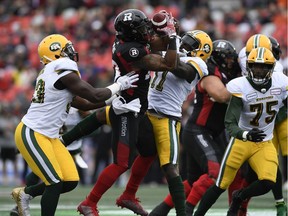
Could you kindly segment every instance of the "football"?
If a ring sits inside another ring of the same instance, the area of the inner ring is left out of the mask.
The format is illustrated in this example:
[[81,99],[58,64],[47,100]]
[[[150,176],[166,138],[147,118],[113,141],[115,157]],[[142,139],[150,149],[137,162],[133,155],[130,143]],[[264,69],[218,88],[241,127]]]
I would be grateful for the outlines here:
[[156,13],[153,17],[151,21],[152,21],[152,24],[153,28],[155,31],[160,28],[160,29],[166,27],[167,25],[167,17],[165,13],[157,12],[159,13]]

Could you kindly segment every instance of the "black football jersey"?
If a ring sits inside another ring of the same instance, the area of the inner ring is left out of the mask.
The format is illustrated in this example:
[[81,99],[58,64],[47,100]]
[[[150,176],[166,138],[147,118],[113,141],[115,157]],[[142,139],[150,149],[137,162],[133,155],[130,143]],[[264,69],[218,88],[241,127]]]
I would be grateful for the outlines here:
[[[211,101],[210,97],[204,89],[200,85],[201,79],[200,82],[196,85],[195,92],[194,107],[193,111],[188,120],[185,128],[189,129],[189,124],[196,124],[204,127],[210,130],[215,135],[219,133],[224,130],[224,119],[226,110],[228,105],[224,103],[220,103]],[[225,75],[225,74],[220,72],[218,67],[208,61],[207,63],[209,74],[207,75],[214,75],[220,78],[224,85],[229,81]]]
[[147,96],[149,87],[150,77],[150,72],[146,70],[136,70],[138,71],[132,70],[132,63],[141,60],[141,58],[150,53],[149,47],[143,44],[139,43],[135,41],[129,42],[125,42],[121,40],[116,39],[113,45],[112,55],[113,65],[115,77],[122,76],[132,71],[134,71],[139,74],[139,80],[135,84],[138,86],[135,88],[131,88],[127,90],[121,92],[121,96],[128,102],[129,102],[139,97],[141,105],[141,109],[140,112],[143,113],[147,110],[148,104]]

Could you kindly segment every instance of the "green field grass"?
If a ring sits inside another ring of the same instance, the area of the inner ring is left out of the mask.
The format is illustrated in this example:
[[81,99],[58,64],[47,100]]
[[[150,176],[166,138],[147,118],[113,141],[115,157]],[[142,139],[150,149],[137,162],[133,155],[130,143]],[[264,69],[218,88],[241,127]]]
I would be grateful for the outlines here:
[[[92,186],[79,186],[73,191],[62,195],[60,199],[56,213],[56,216],[74,216],[79,215],[76,209],[78,203],[82,201],[89,192]],[[98,206],[100,216],[113,216],[118,215],[124,216],[135,215],[131,211],[119,208],[115,204],[115,199],[123,192],[123,188],[116,187],[114,186],[104,194]],[[163,185],[159,186],[152,186],[142,185],[137,194],[140,199],[142,204],[147,211],[151,211],[163,198],[167,194],[168,190],[167,186]],[[248,216],[276,216],[276,210],[275,210],[273,197],[271,192],[266,195],[251,199]],[[10,195],[12,187],[0,187],[0,216],[9,216],[9,211],[15,204]],[[225,216],[228,207],[227,196],[225,192],[217,201],[213,207],[207,214],[209,216]],[[31,201],[31,216],[40,216],[40,198],[37,197]],[[176,215],[174,210],[171,210],[170,215]]]

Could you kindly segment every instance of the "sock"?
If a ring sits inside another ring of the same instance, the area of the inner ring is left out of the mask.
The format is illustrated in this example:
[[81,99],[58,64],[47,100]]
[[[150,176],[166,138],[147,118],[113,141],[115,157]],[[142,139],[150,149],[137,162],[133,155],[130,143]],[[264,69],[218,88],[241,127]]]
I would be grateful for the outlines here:
[[194,216],[201,216],[205,215],[205,214],[212,206],[220,196],[225,190],[222,189],[218,187],[215,184],[209,188],[203,196],[195,213],[194,212]]
[[131,197],[135,197],[137,191],[141,182],[146,175],[149,170],[149,169],[155,158],[155,156],[148,157],[144,157],[140,155],[138,155],[133,163],[129,180],[126,186],[126,190],[122,193]]
[[278,200],[283,199],[282,184],[282,174],[278,165],[277,172],[276,182],[275,184],[272,188],[272,192],[275,200]]
[[[183,182],[185,194],[186,199],[191,190],[191,187],[188,181],[189,180],[187,180],[183,181]],[[169,194],[164,198],[164,202],[170,207],[173,208],[174,206],[174,204],[172,198],[170,194]]]
[[81,138],[85,136],[90,134],[103,125],[103,123],[98,120],[96,116],[96,112],[94,112],[82,120],[74,127],[69,131],[62,135],[62,138],[65,144],[65,146],[67,146],[72,143],[72,142]]
[[171,194],[170,193],[164,198],[164,201],[169,207],[173,208],[174,206],[174,205]]
[[241,172],[241,170],[239,169],[233,181],[230,185],[228,189],[228,199],[229,205],[231,204],[232,200],[232,195],[233,191],[238,190],[242,188],[242,184],[244,180],[246,183],[246,180],[242,177]]
[[182,182],[182,180],[180,176],[175,177],[170,179],[167,179],[167,181],[170,193],[172,197],[173,203],[174,203],[177,216],[184,216],[186,215],[185,210],[185,199],[184,186]]
[[95,203],[95,205],[96,205],[104,193],[112,186],[122,173],[123,173],[128,169],[115,164],[111,164],[104,169],[99,176],[97,181],[96,183],[90,192],[87,198],[89,201]]
[[194,206],[196,206],[201,199],[203,195],[207,190],[211,186],[214,184],[214,180],[209,177],[208,174],[204,174],[200,176],[198,180],[194,182],[191,190],[186,200],[189,203]]
[[[250,200],[251,200],[251,198],[247,198],[247,199],[243,201],[241,205],[241,209],[248,209],[248,205]],[[247,182],[245,178],[242,179],[241,188],[245,188],[249,186],[247,185],[251,184]]]
[[256,180],[255,182],[251,183],[248,187],[244,188],[240,194],[240,199],[244,200],[248,198],[254,197],[255,196],[259,196],[265,194],[270,191],[275,184],[272,182],[268,180]]
[[59,183],[48,186],[47,185],[41,199],[41,216],[54,216],[58,203],[61,191],[62,191],[63,182],[59,182]]

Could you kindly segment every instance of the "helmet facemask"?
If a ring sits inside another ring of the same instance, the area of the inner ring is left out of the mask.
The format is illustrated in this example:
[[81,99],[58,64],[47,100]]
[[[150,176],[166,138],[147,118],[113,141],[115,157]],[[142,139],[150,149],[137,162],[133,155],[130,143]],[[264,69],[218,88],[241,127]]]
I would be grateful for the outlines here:
[[274,64],[256,63],[247,63],[248,65],[248,75],[251,79],[256,85],[265,85],[271,78],[273,72],[274,66]]
[[200,47],[200,43],[196,38],[192,37],[189,35],[184,35],[182,38],[181,43],[180,50],[186,54],[188,56],[196,56],[197,52],[198,51]]
[[72,43],[69,41],[61,51],[60,56],[63,57],[68,57],[72,60],[76,62],[78,62],[79,58],[78,54],[75,50]]

